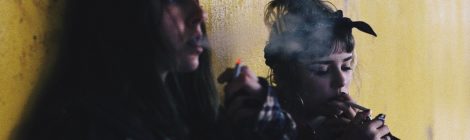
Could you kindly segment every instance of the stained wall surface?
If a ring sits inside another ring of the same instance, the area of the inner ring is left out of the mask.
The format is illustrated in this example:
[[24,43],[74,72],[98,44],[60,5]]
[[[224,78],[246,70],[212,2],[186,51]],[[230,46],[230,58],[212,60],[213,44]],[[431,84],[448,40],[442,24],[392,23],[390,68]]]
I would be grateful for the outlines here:
[[28,96],[36,81],[40,69],[40,65],[43,64],[45,54],[49,51],[48,46],[52,46],[53,42],[56,42],[52,32],[56,32],[58,25],[58,19],[61,17],[59,12],[63,5],[61,1],[53,0],[0,0],[0,140],[6,139],[18,119],[25,100]]
[[[360,32],[354,32],[356,38],[359,63],[351,93],[358,102],[372,109],[373,114],[383,113],[387,114],[387,123],[394,134],[405,140],[459,140],[470,139],[470,99],[470,61],[470,10],[464,7],[470,7],[470,0],[423,0],[419,1],[399,0],[390,1],[382,0],[331,0],[333,4],[354,20],[363,20],[372,25],[379,36],[375,38]],[[54,33],[59,27],[58,21],[61,17],[61,11],[62,1],[52,0],[34,0],[30,1],[16,0],[0,0],[0,139],[6,139],[17,120],[24,102],[37,79],[39,68],[43,63],[49,47],[54,45],[55,41]],[[235,60],[239,58],[260,76],[266,76],[268,71],[264,64],[263,49],[269,32],[262,21],[263,11],[268,0],[201,0],[203,7],[209,15],[208,26],[210,39],[214,52],[213,60],[215,75],[219,74],[227,67],[233,67]]]

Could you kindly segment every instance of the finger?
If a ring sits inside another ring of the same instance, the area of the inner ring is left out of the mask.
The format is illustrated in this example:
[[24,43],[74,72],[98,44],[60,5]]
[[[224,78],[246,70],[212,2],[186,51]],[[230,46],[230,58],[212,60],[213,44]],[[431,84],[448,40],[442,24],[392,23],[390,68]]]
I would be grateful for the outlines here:
[[367,119],[370,114],[370,110],[365,110],[367,111],[359,112],[358,112],[354,118],[351,122],[351,123],[356,124],[362,124],[360,123]]
[[242,66],[240,72],[240,76],[236,78],[241,78],[240,82],[241,81],[243,81],[243,87],[247,92],[252,93],[260,93],[262,89],[262,87],[260,83],[259,84],[259,80],[255,73],[250,70],[247,66]]
[[232,68],[228,68],[223,72],[222,72],[217,79],[218,83],[223,84],[221,83],[227,82],[233,79],[233,75],[234,69]]
[[371,129],[377,129],[383,126],[384,124],[384,122],[380,120],[377,120],[373,119],[375,120],[370,121],[368,125]]
[[339,101],[333,101],[329,103],[332,104],[330,105],[336,106],[337,109],[340,109],[342,114],[338,114],[340,115],[350,119],[353,119],[356,115],[356,110],[355,110],[349,105],[343,102]]
[[388,134],[390,133],[390,131],[387,125],[383,125],[382,127],[378,128],[377,134],[379,137],[383,137]]
[[255,82],[258,82],[258,78],[256,74],[248,68],[249,67],[245,65],[241,67],[241,73],[245,73],[249,78],[255,80]]
[[249,93],[253,93],[251,94],[257,93],[261,93],[262,89],[262,87],[260,83],[258,81],[257,76],[255,80],[254,78],[247,76],[244,77],[245,84],[244,89]]
[[233,96],[233,94],[241,89],[245,86],[245,74],[241,73],[243,74],[240,74],[240,76],[236,78],[229,83],[224,87],[224,90],[226,97],[231,98],[229,97]]
[[340,105],[340,109],[343,110],[344,114],[343,112],[343,116],[348,117],[346,118],[352,119],[356,116],[356,112],[358,112],[349,105],[344,103],[341,103]]
[[357,112],[358,111],[351,107],[348,107],[347,111],[345,111],[345,113],[343,114],[345,114],[347,118],[352,119],[356,116]]
[[[348,94],[344,92],[343,92],[335,99],[337,100],[345,102],[347,102],[349,106],[351,106],[350,103],[355,104],[357,104],[356,101],[354,101],[352,97]],[[357,112],[361,109],[359,109],[352,107],[356,113]]]

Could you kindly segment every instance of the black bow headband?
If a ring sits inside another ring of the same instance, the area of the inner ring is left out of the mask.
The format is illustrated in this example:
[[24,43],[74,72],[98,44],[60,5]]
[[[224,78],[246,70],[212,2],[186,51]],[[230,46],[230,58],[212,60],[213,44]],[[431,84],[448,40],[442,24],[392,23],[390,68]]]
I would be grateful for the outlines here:
[[344,17],[343,16],[343,12],[340,10],[339,10],[335,13],[337,17],[338,15],[337,29],[340,30],[345,30],[350,31],[353,29],[351,28],[356,28],[361,31],[367,33],[376,37],[377,37],[377,35],[371,27],[370,25],[362,21],[355,21],[353,22],[350,18]]

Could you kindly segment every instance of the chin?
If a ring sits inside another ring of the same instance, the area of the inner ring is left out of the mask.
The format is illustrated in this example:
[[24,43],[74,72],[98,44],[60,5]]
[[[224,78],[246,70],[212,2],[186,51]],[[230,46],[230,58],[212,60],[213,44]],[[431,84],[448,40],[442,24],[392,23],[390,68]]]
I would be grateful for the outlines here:
[[194,58],[196,59],[188,59],[184,62],[180,63],[180,66],[178,68],[178,72],[191,72],[195,71],[198,67],[199,66],[199,62],[198,58]]

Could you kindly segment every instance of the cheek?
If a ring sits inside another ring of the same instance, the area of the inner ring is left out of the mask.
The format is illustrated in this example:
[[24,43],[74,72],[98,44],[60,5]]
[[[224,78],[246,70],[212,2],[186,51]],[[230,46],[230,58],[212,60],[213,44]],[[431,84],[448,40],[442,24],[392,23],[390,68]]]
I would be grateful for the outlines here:
[[167,33],[166,34],[169,40],[172,44],[173,46],[176,41],[177,43],[178,33],[172,20],[171,21],[171,17],[170,17],[167,12],[164,16],[162,24],[162,30]]
[[353,79],[353,71],[348,72],[346,75],[345,73],[345,78],[346,82],[344,83],[346,83],[344,87],[347,89],[349,89],[349,87]]
[[305,77],[302,81],[302,82],[304,86],[305,87],[309,87],[306,89],[310,89],[311,90],[321,88],[325,83],[325,81],[311,76],[305,76]]
[[302,82],[304,89],[305,89],[302,97],[304,101],[305,107],[305,109],[314,112],[319,112],[324,105],[326,104],[331,97],[330,96],[328,86],[329,85],[327,80],[315,78],[315,79],[308,78]]
[[302,87],[304,88],[303,92],[304,91],[307,93],[303,93],[308,97],[313,99],[310,100],[317,100],[315,101],[324,100],[328,98],[329,88],[329,83],[328,79],[326,79],[315,77],[307,77],[309,78],[305,78],[302,82]]
[[164,31],[168,38],[174,46],[179,46],[178,42],[182,42],[183,36],[185,29],[184,19],[180,9],[178,7],[174,6],[170,6],[169,5],[168,10],[167,9],[164,13],[162,21],[162,30]]

